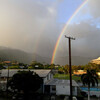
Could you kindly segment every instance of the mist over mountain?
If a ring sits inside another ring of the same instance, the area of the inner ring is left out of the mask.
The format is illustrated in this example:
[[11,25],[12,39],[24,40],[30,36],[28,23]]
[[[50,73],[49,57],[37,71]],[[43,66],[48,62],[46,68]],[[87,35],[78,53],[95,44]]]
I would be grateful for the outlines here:
[[[89,63],[93,58],[91,57],[83,57],[77,56],[73,56],[71,57],[72,61],[71,59],[72,65],[84,65]],[[64,56],[66,57],[60,57],[56,58],[55,63],[58,64],[60,63],[62,65],[69,64],[69,56]]]
[[[0,46],[0,60],[5,61],[6,60],[10,60],[11,61],[15,60],[19,62],[26,63],[24,64],[29,64],[33,61],[37,61],[41,63],[48,64],[50,64],[51,60],[52,59],[48,57],[44,57],[37,55],[39,54],[36,54],[25,52],[21,50],[11,48],[5,47]],[[72,65],[82,65],[86,64],[92,60],[93,58],[92,57],[88,57],[87,59],[87,57],[73,56],[72,57]],[[66,57],[57,57],[55,60],[55,64],[58,64],[63,65],[68,64],[69,58],[68,60],[68,56],[64,56]]]
[[11,48],[5,47],[0,46],[0,60],[4,61],[8,60],[13,61],[17,60],[15,61],[21,62],[27,64],[31,63],[33,61],[38,61],[42,63],[46,60],[47,63],[51,62],[50,61],[50,59],[45,57],[42,57],[36,54],[25,52],[21,50]]
[[15,60],[19,62],[28,63],[32,60],[32,58],[30,54],[20,50],[10,48],[4,47],[0,47],[0,59],[4,61],[5,60],[11,60],[9,61]]

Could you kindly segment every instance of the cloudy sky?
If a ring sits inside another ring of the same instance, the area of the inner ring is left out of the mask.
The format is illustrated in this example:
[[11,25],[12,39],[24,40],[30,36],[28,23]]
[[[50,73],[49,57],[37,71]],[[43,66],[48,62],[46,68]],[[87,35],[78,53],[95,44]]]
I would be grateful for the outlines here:
[[[44,57],[52,57],[53,50],[55,46],[57,40],[63,28],[66,24],[66,23],[77,9],[86,0],[0,0],[0,46],[10,47],[13,48],[23,50],[27,52],[36,53]],[[73,18],[68,26],[65,31],[64,34],[75,37],[77,39],[74,41],[72,41],[72,54],[75,56],[97,57],[100,56],[100,45],[99,47],[100,39],[100,10],[99,12],[100,6],[100,0],[88,0],[86,4],[81,8],[74,18]],[[62,37],[57,51],[56,57],[59,56],[63,57],[63,56],[67,55],[68,51],[68,46],[67,39],[65,39],[63,35]]]

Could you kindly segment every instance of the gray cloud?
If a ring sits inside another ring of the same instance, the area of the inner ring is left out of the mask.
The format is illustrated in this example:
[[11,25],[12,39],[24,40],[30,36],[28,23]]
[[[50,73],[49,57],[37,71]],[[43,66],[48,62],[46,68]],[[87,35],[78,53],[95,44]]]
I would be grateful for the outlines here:
[[[43,56],[47,56],[51,57],[52,55],[53,50],[56,43],[57,39],[60,34],[63,25],[61,24],[63,23],[57,23],[57,16],[58,14],[57,9],[57,5],[61,2],[63,2],[63,0],[57,0],[54,2],[49,2],[45,0],[45,2],[41,2],[41,0],[0,0],[0,45],[3,46],[11,47],[23,50],[29,52],[34,52],[39,54]],[[100,29],[98,28],[97,27],[97,22],[98,24],[100,20],[99,17],[100,14],[98,10],[99,10],[99,0],[89,0],[89,2],[87,6],[87,8],[83,8],[78,16],[77,19],[80,19],[80,17],[88,13],[94,18],[83,20],[85,21],[79,20],[79,23],[81,24],[70,24],[66,30],[65,34],[76,37],[76,40],[72,42],[72,51],[73,55],[82,56],[95,56],[99,55],[100,51],[99,43],[100,41],[99,36],[100,38]],[[67,41],[63,36],[60,43],[59,48],[58,46],[57,56],[64,56],[67,54],[66,51],[68,52],[68,46]]]
[[[0,21],[0,35],[1,33],[0,40],[0,45],[3,46],[11,47],[24,50],[25,51],[32,52],[36,52],[44,55],[45,56],[53,51],[53,48],[56,41],[57,40],[53,38],[57,38],[58,35],[56,35],[59,31],[59,26],[56,21],[57,14],[57,10],[56,12],[58,2],[52,2],[44,1],[46,2],[41,2],[41,0],[34,1],[34,0],[13,0],[0,0]],[[49,48],[49,50],[46,49]]]
[[[100,41],[100,29],[95,27],[97,26],[96,25],[92,26],[88,21],[86,22],[82,22],[79,24],[73,24],[69,25],[65,32],[67,36],[71,36],[76,38],[76,40],[72,40],[72,55],[75,56],[91,57],[95,57],[100,56],[100,45],[99,47]],[[58,54],[58,57],[60,53],[61,54],[60,56],[68,55],[68,40],[63,37],[62,38],[61,43],[59,43],[63,46],[61,47],[63,50],[60,49],[60,46],[59,48],[57,56]]]
[[100,0],[89,0],[88,3],[88,7],[91,14],[94,18],[96,18],[100,17],[99,8],[100,10]]

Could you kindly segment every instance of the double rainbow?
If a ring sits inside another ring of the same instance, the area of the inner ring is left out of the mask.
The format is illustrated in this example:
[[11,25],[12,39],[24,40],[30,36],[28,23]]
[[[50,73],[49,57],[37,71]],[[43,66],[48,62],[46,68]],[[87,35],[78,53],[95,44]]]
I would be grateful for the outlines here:
[[68,26],[72,20],[77,14],[81,9],[88,1],[89,0],[85,0],[77,9],[69,19],[66,23],[66,24],[62,30],[58,38],[55,46],[53,52],[51,62],[51,64],[53,64],[56,56],[57,51],[61,38]]

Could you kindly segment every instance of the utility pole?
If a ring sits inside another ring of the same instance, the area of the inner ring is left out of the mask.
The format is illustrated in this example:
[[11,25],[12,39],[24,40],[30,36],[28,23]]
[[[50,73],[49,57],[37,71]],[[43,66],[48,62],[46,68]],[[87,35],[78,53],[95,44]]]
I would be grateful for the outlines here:
[[7,65],[8,67],[7,79],[6,89],[7,95],[7,100],[8,98],[8,87],[9,75],[9,65]]
[[70,79],[70,100],[72,100],[73,93],[72,92],[72,74],[71,61],[71,40],[75,40],[75,38],[71,37],[67,37],[65,34],[65,38],[68,38],[69,46],[69,67]]

